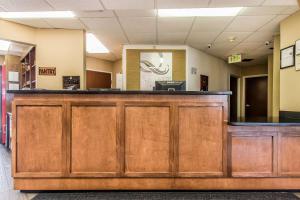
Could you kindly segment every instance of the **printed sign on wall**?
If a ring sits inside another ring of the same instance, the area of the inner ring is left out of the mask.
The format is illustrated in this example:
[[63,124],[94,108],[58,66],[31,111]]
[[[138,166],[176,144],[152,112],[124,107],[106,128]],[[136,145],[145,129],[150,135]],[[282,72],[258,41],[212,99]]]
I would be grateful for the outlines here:
[[54,67],[39,67],[39,75],[55,76],[56,76],[56,68]]
[[170,52],[141,52],[140,57],[140,89],[143,90],[153,90],[153,87],[155,87],[155,81],[171,81],[172,79],[172,53]]

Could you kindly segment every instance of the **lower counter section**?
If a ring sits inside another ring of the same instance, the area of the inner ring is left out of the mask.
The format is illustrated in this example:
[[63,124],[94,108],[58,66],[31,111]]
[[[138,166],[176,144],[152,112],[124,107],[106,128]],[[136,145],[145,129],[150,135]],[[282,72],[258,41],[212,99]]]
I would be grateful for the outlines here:
[[229,126],[229,155],[231,166],[230,168],[232,177],[300,177],[300,127],[286,126]]
[[240,189],[244,190],[253,189],[300,189],[300,127],[291,127],[227,126],[227,95],[149,95],[101,94],[97,95],[53,94],[19,94],[14,96],[13,107],[13,173],[15,190],[93,190],[116,189],[211,189]]
[[31,178],[27,179],[24,178],[20,179],[15,179],[14,182],[15,189],[20,190],[299,190],[300,186],[300,178],[41,178],[37,179]]

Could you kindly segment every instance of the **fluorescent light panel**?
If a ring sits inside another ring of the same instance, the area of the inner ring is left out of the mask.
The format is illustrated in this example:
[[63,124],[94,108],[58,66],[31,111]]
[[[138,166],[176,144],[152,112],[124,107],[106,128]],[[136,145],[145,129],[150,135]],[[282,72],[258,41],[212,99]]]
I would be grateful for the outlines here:
[[10,44],[10,42],[9,41],[1,40],[0,41],[0,51],[8,51]]
[[34,18],[45,18],[43,19],[52,18],[74,18],[75,16],[75,14],[71,11],[43,11],[39,12],[0,12],[0,18],[13,19]]
[[86,36],[86,51],[89,53],[109,53],[109,50],[96,38],[94,34],[90,33],[87,33]]
[[193,17],[197,16],[208,17],[227,16],[235,16],[239,13],[242,8],[243,7],[227,7],[225,8],[201,8],[181,9],[159,9],[158,12],[158,16],[163,17]]

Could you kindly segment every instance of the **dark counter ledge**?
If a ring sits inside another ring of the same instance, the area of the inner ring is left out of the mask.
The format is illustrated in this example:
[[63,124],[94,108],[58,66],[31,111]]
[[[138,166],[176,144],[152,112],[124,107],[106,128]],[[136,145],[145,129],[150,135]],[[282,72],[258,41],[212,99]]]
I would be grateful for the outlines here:
[[7,93],[12,94],[137,94],[158,95],[231,95],[232,93],[233,92],[227,91],[150,91],[130,90],[123,91],[115,90],[7,90]]
[[299,123],[297,122],[290,122],[292,123],[286,122],[229,122],[228,125],[233,126],[300,126],[300,121]]

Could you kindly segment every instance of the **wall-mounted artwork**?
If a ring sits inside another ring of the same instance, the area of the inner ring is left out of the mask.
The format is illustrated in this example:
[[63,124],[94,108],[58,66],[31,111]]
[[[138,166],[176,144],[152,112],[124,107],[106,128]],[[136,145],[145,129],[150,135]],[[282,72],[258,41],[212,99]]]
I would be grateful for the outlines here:
[[140,57],[140,89],[143,90],[152,90],[155,86],[155,81],[171,81],[172,79],[172,53],[170,52],[141,52]]
[[280,56],[281,62],[281,66],[280,64],[281,69],[282,69],[295,66],[295,45],[292,45],[292,46],[282,49],[281,52]]

